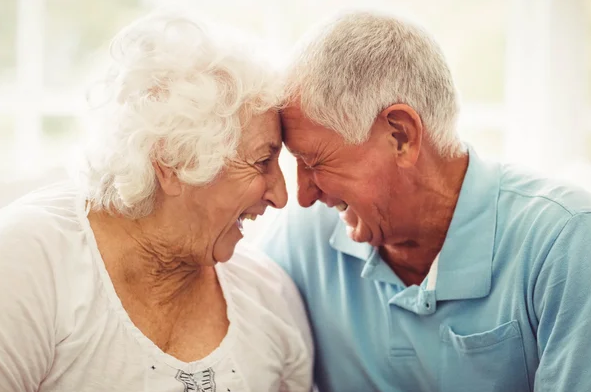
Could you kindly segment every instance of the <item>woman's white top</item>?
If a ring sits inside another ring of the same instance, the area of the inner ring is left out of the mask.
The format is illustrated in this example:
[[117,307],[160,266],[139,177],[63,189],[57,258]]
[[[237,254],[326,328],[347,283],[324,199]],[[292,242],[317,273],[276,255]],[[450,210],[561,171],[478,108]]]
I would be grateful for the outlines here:
[[44,392],[154,391],[163,392],[230,392],[311,391],[313,354],[310,331],[302,301],[293,283],[284,271],[259,251],[244,244],[239,244],[232,259],[215,267],[227,304],[229,330],[219,347],[202,360],[185,363],[163,352],[135,327],[118,298],[100,255],[84,208],[85,200],[72,184],[58,184],[33,193],[0,210],[0,391],[13,392],[35,391]]

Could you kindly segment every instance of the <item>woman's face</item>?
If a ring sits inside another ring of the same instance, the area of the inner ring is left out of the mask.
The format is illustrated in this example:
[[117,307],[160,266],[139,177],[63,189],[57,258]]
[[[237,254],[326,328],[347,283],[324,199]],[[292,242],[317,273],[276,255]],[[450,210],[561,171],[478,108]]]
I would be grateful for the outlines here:
[[287,197],[284,178],[278,163],[278,159],[282,144],[280,119],[277,112],[270,111],[266,113],[252,118],[242,132],[236,156],[229,161],[223,170],[212,183],[204,187],[187,187],[183,193],[184,219],[196,220],[186,226],[196,228],[191,235],[199,236],[191,240],[202,245],[197,247],[206,254],[199,255],[200,263],[222,262],[230,259],[237,243],[242,237],[242,220],[253,219],[264,213],[267,206],[282,208],[286,205]]

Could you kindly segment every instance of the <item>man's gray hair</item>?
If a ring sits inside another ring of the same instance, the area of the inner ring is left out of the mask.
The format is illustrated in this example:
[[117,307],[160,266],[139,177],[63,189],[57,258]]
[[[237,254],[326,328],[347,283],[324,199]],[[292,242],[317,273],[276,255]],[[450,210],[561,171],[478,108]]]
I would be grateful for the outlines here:
[[456,91],[449,68],[438,44],[421,28],[400,18],[372,12],[361,12],[357,11],[340,16],[307,37],[299,47],[287,73],[287,86],[288,102],[298,101],[305,116],[317,123],[338,132],[349,143],[360,143],[368,139],[370,130],[379,113],[392,104],[403,103],[413,108],[420,116],[430,142],[443,156],[455,156],[463,149],[456,133],[456,121],[459,110]]

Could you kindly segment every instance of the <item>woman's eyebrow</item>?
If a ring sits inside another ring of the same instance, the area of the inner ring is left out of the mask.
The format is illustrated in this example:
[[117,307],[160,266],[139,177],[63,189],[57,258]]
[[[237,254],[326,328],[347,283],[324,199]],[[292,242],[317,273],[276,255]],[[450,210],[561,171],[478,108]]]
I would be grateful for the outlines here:
[[273,155],[278,154],[280,151],[282,146],[279,144],[272,142],[268,144],[268,148],[269,152]]

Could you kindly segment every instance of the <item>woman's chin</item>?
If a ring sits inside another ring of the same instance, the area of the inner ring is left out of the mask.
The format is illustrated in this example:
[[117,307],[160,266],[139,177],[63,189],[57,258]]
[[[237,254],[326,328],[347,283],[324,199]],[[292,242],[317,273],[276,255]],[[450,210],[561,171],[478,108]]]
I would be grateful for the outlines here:
[[229,231],[221,238],[215,243],[213,251],[213,257],[216,262],[226,262],[231,259],[234,253],[236,245],[243,237],[241,231],[236,227]]
[[229,247],[226,247],[222,250],[214,251],[214,253],[213,257],[215,262],[222,262],[220,263],[226,262],[231,259],[232,256],[234,252],[234,248],[233,246],[230,250]]

